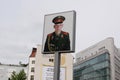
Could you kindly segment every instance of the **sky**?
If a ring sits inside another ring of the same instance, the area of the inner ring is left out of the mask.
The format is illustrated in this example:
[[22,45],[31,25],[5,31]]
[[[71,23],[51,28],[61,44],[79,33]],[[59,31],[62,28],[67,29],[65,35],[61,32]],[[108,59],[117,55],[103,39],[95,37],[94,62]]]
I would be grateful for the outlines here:
[[120,21],[120,0],[0,0],[0,61],[1,63],[10,64],[19,64],[19,60],[23,63],[28,63],[29,57],[31,53],[33,47],[37,47],[38,44],[42,44],[43,31],[44,23],[44,16],[47,14],[57,13],[67,11],[75,10],[76,12],[76,50],[74,54],[73,55],[99,42],[100,41],[105,39],[109,37],[113,37],[116,47],[120,48]]

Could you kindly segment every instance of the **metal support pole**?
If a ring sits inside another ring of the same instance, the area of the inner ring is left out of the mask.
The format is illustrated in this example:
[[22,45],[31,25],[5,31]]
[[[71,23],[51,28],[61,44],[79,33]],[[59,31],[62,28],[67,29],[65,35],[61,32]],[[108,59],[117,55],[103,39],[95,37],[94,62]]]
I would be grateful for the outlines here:
[[60,63],[61,59],[60,61],[61,57],[61,53],[57,52],[55,52],[55,58],[54,62],[55,60],[54,65],[54,80],[59,80],[60,78]]

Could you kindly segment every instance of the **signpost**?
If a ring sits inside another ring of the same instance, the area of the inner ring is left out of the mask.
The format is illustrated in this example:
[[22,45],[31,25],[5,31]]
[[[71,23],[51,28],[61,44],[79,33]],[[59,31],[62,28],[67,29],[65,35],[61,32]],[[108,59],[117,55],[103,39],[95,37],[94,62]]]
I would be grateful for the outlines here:
[[42,53],[45,54],[55,54],[54,65],[54,79],[52,80],[59,80],[60,78],[59,79],[60,75],[60,65],[61,53],[68,53],[75,52],[75,28],[76,16],[76,12],[74,11],[68,11],[64,12],[52,14],[45,15],[44,29],[43,40]]
[[59,80],[60,72],[60,65],[61,57],[61,53],[57,52],[55,52],[55,56],[54,69],[54,80]]

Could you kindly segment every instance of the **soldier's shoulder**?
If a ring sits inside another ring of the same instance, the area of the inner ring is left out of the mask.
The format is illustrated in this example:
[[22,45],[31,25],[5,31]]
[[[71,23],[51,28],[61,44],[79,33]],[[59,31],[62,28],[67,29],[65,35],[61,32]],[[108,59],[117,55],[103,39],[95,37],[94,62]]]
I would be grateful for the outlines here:
[[69,35],[69,33],[64,31],[62,31],[62,34],[67,35]]
[[53,34],[54,33],[49,33],[48,36],[52,36]]

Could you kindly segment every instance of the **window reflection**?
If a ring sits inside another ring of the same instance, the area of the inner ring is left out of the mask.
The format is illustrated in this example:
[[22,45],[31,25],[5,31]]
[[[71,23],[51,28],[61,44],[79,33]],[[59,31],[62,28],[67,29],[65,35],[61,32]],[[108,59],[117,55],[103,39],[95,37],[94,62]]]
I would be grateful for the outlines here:
[[76,66],[74,66],[74,80],[110,80],[110,71],[109,64],[110,66],[109,59],[109,54],[107,53],[103,53],[105,54],[102,54],[90,60]]

